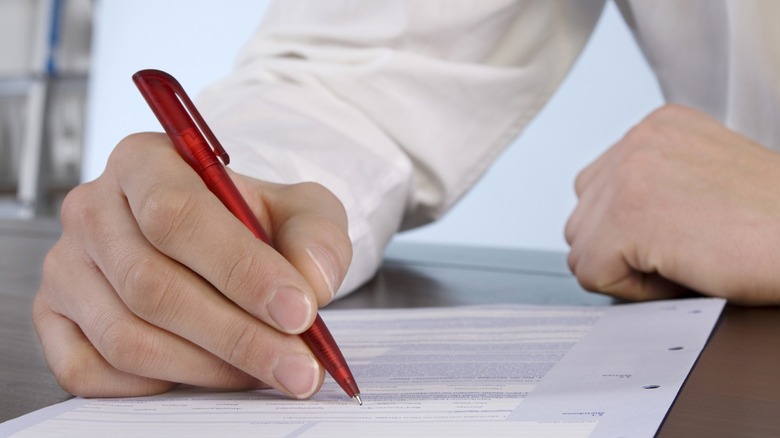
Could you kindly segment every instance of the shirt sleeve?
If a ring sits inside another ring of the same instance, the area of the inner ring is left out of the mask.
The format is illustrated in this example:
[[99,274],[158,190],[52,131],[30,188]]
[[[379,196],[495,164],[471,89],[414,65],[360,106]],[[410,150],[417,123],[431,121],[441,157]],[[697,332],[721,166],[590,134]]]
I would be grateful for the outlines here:
[[438,218],[467,191],[548,100],[577,57],[596,24],[605,0],[474,1],[470,0],[327,0],[282,0],[270,6],[261,25],[241,53],[232,73],[200,94],[201,111],[224,144],[230,145],[233,170],[258,178],[281,183],[317,181],[336,194],[347,210],[355,257],[339,294],[347,293],[371,277],[379,265],[386,245],[396,231],[424,224]]

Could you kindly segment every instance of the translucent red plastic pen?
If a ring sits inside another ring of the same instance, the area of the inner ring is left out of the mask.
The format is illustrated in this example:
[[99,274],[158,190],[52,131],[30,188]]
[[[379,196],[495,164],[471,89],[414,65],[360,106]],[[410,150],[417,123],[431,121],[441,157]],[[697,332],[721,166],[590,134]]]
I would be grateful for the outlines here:
[[[158,119],[180,155],[200,176],[209,189],[259,239],[272,247],[271,240],[230,178],[224,166],[229,163],[229,157],[201,116],[177,80],[164,71],[148,69],[139,71],[132,76],[134,82]],[[314,323],[307,331],[300,335],[325,369],[351,398],[362,404],[357,384],[343,356],[330,332],[318,314]]]

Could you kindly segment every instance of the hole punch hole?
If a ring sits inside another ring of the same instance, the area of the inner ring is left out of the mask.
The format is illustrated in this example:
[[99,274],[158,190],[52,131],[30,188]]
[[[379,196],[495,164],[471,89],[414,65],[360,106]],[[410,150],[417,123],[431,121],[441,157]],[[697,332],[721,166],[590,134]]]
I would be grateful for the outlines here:
[[660,388],[660,385],[650,384],[652,385],[646,385],[642,386],[642,389],[647,389],[649,390],[656,389]]
[[669,347],[668,350],[671,351],[676,351],[683,350],[684,347],[680,346],[676,346],[672,347]]

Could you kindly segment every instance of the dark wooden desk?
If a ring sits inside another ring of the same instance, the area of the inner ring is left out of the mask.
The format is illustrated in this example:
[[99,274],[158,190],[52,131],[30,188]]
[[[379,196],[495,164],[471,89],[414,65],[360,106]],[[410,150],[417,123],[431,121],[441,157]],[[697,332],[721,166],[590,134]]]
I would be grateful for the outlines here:
[[[403,244],[390,247],[385,264],[375,279],[354,294],[332,304],[334,308],[441,306],[465,304],[507,302],[517,303],[594,305],[610,303],[608,298],[583,292],[567,271],[564,254],[517,250]],[[719,324],[659,431],[661,437],[722,437],[780,436],[780,308],[747,308],[727,306]],[[30,306],[40,280],[40,268],[44,255],[59,235],[59,225],[49,221],[21,222],[0,220],[0,370],[0,422],[69,398],[56,384],[45,365],[30,320]]]

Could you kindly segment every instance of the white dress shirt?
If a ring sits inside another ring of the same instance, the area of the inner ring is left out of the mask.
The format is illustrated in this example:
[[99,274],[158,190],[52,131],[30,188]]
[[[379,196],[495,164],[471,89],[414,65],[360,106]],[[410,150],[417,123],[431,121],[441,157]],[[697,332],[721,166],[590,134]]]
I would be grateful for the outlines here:
[[[576,60],[599,18],[605,0],[281,0],[271,6],[259,28],[241,53],[233,73],[201,94],[200,108],[222,142],[231,144],[232,168],[242,173],[273,182],[318,181],[339,196],[348,213],[355,257],[339,294],[353,290],[372,275],[381,262],[385,245],[397,231],[433,221],[457,201],[525,127],[550,97]],[[653,68],[667,100],[703,110],[738,131],[769,147],[780,148],[780,70],[780,2],[753,0],[617,0],[620,9]]]

